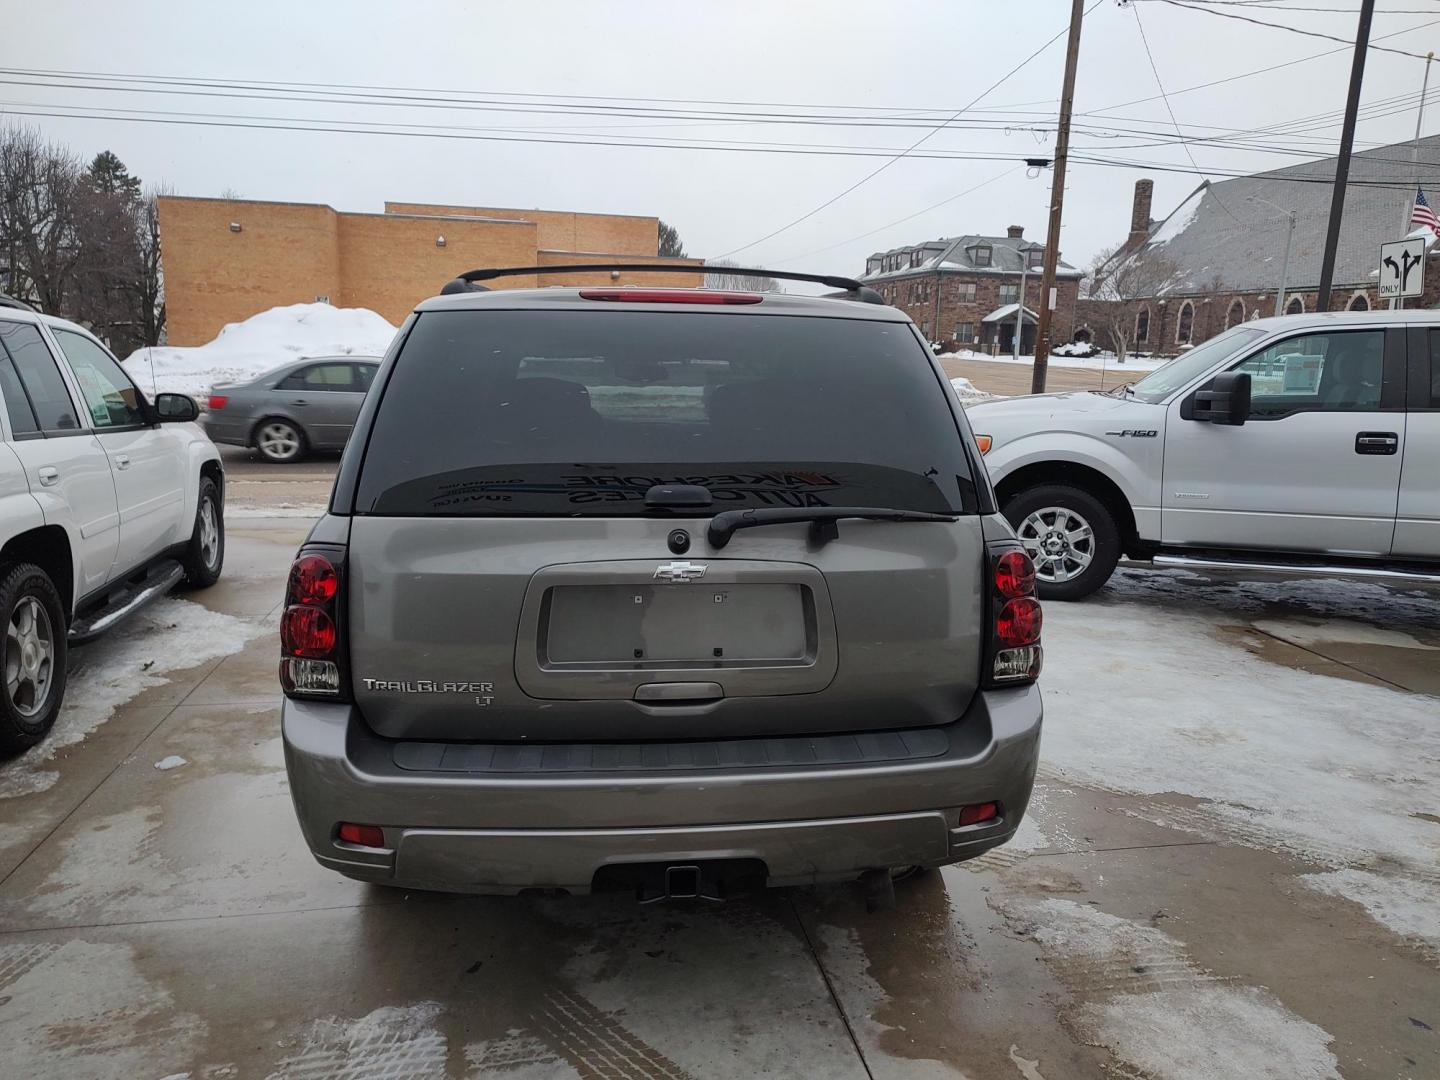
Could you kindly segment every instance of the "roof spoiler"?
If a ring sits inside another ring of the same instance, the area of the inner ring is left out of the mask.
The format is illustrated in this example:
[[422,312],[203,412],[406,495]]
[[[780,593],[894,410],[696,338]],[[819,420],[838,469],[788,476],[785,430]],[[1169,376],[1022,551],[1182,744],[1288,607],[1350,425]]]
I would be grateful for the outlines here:
[[689,264],[644,263],[638,264],[608,263],[474,269],[461,274],[444,285],[440,295],[451,295],[465,292],[488,291],[487,287],[477,283],[503,277],[587,272],[662,273],[701,273],[712,272],[818,283],[842,290],[838,293],[827,294],[828,298],[842,299],[882,305],[886,303],[879,292],[853,279],[839,276],[755,268],[746,268],[726,266],[708,267]]

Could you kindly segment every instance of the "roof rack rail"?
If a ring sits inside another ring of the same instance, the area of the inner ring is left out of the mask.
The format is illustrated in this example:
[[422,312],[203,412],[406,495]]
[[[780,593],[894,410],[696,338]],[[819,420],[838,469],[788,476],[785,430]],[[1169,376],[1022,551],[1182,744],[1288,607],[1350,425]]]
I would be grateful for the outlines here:
[[884,305],[885,301],[879,292],[851,278],[780,270],[726,266],[710,268],[691,264],[659,263],[609,263],[474,269],[461,274],[441,288],[441,295],[487,290],[479,282],[509,276],[591,272],[657,273],[704,273],[708,270],[729,275],[750,275],[775,279],[812,282],[843,290],[839,293],[828,294],[829,298],[845,299]]
[[38,313],[38,309],[32,305],[22,300],[10,296],[6,294],[0,293],[0,307],[20,309],[34,313]]

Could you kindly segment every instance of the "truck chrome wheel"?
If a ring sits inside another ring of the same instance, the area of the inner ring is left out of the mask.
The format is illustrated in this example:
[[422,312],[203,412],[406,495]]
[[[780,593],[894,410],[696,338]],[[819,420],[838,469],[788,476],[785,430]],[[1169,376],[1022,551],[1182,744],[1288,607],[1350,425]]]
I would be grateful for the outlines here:
[[1092,527],[1087,520],[1072,510],[1061,507],[1044,507],[1029,514],[1017,529],[1020,541],[1035,564],[1037,577],[1043,581],[1063,582],[1078,576],[1088,568],[1095,555],[1095,541]]
[[30,717],[40,712],[46,705],[53,674],[54,638],[50,619],[42,604],[33,596],[25,596],[15,606],[6,629],[5,667],[6,691],[10,703],[21,716]]

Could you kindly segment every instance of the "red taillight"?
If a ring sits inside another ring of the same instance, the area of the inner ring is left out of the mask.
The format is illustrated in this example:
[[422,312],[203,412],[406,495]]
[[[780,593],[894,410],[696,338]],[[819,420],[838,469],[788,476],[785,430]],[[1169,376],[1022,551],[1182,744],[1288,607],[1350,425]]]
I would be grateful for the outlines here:
[[1029,555],[1022,551],[1012,550],[1003,554],[996,563],[995,572],[995,585],[1002,597],[1009,598],[1033,595],[1035,589],[1036,577],[1034,565]]
[[595,289],[582,289],[579,294],[582,299],[613,302],[699,304],[706,305],[739,305],[758,304],[763,301],[763,294],[742,292],[690,289],[656,289],[599,288]]
[[282,649],[292,656],[310,658],[324,658],[329,656],[337,644],[337,634],[334,622],[325,611],[318,607],[297,605],[288,608],[283,614],[281,624]]
[[373,825],[357,824],[345,822],[340,824],[337,831],[338,838],[343,842],[368,847],[381,848],[385,847],[385,840],[382,827]]
[[1000,808],[997,802],[984,803],[966,806],[961,808],[959,816],[959,826],[967,826],[993,820],[1000,816]]
[[1036,643],[1041,638],[1042,614],[1040,603],[1032,597],[1017,597],[1006,602],[996,619],[996,635],[1003,648],[1016,648]]
[[292,566],[290,574],[288,600],[292,603],[320,605],[325,604],[333,599],[338,589],[338,575],[332,563],[321,555],[306,555],[297,559]]
[[993,619],[991,639],[986,661],[986,684],[992,687],[1010,686],[1034,681],[1039,675],[1043,661],[1043,652],[1039,643],[1043,621],[1041,607],[1035,596],[1036,579],[1033,561],[1022,549],[1006,545],[991,548],[991,580],[990,609]]
[[287,696],[344,699],[348,694],[341,615],[343,611],[342,576],[344,549],[327,545],[320,550],[303,550],[291,566],[280,627],[282,651],[279,672],[282,688]]
[[208,409],[212,411],[217,411],[223,409],[228,404],[228,396],[224,395],[211,394],[208,398]]

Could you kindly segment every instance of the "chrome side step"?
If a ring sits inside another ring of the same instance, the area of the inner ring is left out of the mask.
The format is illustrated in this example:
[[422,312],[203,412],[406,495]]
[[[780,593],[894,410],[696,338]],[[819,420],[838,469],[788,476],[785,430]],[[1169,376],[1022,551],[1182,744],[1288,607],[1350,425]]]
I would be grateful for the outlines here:
[[163,560],[150,567],[142,581],[122,587],[100,608],[76,620],[70,628],[67,637],[71,643],[81,643],[94,639],[128,616],[171,590],[185,576],[181,564],[174,560]]
[[1211,558],[1179,555],[1157,554],[1150,560],[1153,566],[1201,570],[1243,571],[1312,576],[1347,576],[1374,579],[1434,583],[1440,583],[1440,566],[1433,571],[1380,567],[1351,564],[1335,564],[1283,563]]

